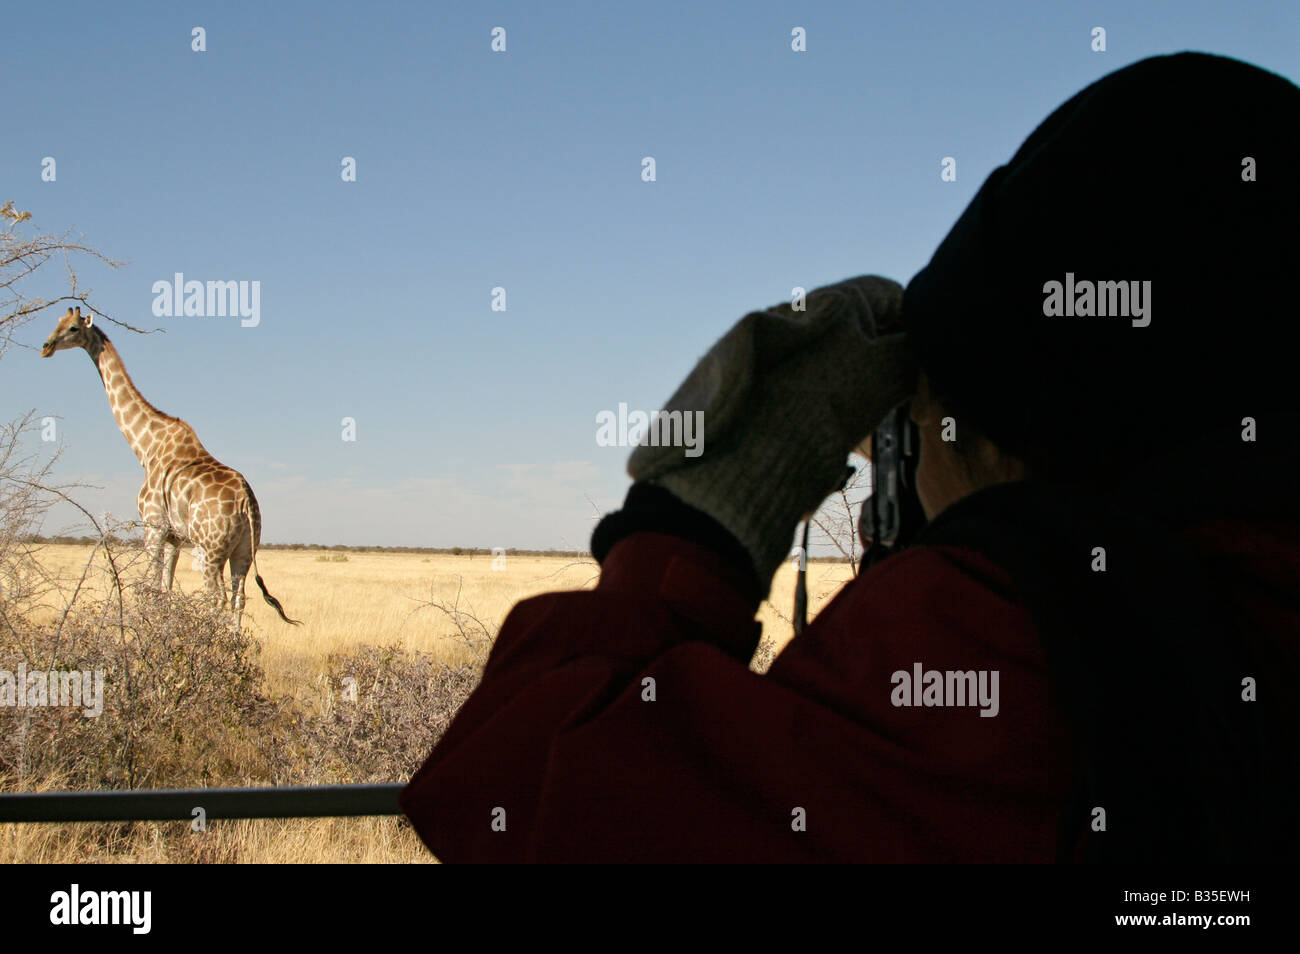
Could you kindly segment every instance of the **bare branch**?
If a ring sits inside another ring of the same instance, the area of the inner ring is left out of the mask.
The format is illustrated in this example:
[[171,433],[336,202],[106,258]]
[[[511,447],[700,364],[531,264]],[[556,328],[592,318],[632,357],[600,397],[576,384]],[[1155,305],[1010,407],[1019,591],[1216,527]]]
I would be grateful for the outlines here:
[[[31,214],[14,209],[12,200],[0,205],[0,357],[15,343],[15,334],[46,310],[71,302],[84,307],[92,314],[127,330],[143,334],[152,333],[111,316],[93,305],[90,300],[93,289],[81,289],[76,266],[77,260],[87,260],[116,269],[126,262],[113,259],[74,238],[71,230],[60,234],[32,233],[27,226],[31,219]],[[29,294],[26,290],[29,280],[36,281],[36,273],[57,256],[62,257],[66,274],[67,292],[53,297]],[[20,343],[20,347],[34,350],[33,346]]]

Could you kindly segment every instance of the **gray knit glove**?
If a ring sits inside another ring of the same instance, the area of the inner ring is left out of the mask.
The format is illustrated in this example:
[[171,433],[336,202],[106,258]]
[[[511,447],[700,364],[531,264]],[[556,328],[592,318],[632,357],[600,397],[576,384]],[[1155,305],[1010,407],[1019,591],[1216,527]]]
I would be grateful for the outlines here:
[[702,412],[702,446],[653,446],[646,441],[664,441],[671,428],[653,425],[628,461],[628,473],[635,480],[659,485],[687,504],[710,515],[734,535],[751,556],[764,593],[791,546],[796,525],[844,481],[847,455],[873,431],[890,409],[910,397],[915,375],[904,353],[901,319],[902,286],[878,276],[863,276],[813,290],[806,298],[806,312],[785,304],[747,314],[709,350],[670,399],[664,411]]

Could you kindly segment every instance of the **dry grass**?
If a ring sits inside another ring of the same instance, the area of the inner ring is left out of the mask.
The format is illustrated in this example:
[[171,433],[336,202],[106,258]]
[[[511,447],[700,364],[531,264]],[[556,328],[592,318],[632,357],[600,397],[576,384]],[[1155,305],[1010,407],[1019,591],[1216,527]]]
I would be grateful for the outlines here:
[[213,821],[205,833],[189,833],[186,822],[56,825],[52,824],[0,825],[0,859],[7,863],[47,864],[60,863],[433,863],[433,859],[403,818],[322,818]]
[[[405,780],[452,714],[450,710],[434,713],[427,688],[445,672],[468,672],[487,646],[472,637],[495,633],[515,602],[540,593],[593,586],[597,567],[587,559],[509,555],[503,568],[494,569],[493,557],[351,552],[345,560],[314,550],[262,550],[257,560],[264,580],[301,627],[282,624],[250,579],[244,629],[252,634],[261,681],[260,695],[281,708],[264,716],[286,740],[275,753],[251,752],[248,739],[229,736],[227,763],[270,765],[264,784]],[[187,823],[0,826],[0,862],[285,862],[418,862],[431,860],[408,825],[401,819],[303,819],[210,823],[207,833],[192,834]],[[759,669],[789,640],[794,571],[788,563],[778,574],[773,590],[779,607],[764,603],[759,614],[766,635]],[[60,585],[62,601],[68,599],[92,552],[90,547],[49,545],[39,555],[40,564]],[[809,566],[810,613],[815,614],[851,575],[847,565],[814,563]],[[341,679],[352,674],[371,691],[369,720],[341,702]],[[193,595],[202,591],[201,579],[185,552],[177,566],[177,589]],[[88,601],[108,595],[107,575],[92,572],[78,599]],[[51,624],[60,601],[57,595],[30,615],[33,625]],[[250,784],[249,780],[208,774],[200,784],[225,785]],[[63,787],[68,781],[55,775],[25,789]],[[445,698],[459,700],[469,685],[457,683]],[[195,784],[178,776],[161,784]],[[383,730],[358,731],[371,723]],[[186,753],[170,762],[186,763]]]

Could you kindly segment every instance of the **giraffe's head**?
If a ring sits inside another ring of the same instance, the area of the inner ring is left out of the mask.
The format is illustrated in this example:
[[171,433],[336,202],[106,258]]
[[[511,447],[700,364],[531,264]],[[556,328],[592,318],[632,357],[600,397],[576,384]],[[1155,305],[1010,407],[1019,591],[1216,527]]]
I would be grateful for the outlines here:
[[41,352],[42,357],[51,357],[56,351],[78,347],[86,347],[90,341],[93,316],[81,314],[81,310],[78,306],[77,309],[69,308],[43,346]]

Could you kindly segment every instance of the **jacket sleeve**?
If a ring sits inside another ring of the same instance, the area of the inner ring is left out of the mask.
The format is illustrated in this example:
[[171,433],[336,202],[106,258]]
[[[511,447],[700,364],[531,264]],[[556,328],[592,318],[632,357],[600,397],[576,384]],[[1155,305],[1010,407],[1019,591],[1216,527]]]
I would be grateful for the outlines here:
[[[1025,765],[1018,744],[1026,718],[1046,724],[1038,661],[999,629],[990,641],[971,639],[942,611],[935,627],[934,591],[977,600],[976,610],[996,616],[1006,597],[965,572],[942,578],[949,559],[933,551],[899,554],[855,581],[762,676],[747,668],[761,632],[743,580],[712,550],[666,534],[638,531],[612,547],[594,591],[549,594],[518,603],[502,627],[480,684],[402,795],[401,804],[427,846],[443,861],[634,861],[993,860],[1053,855],[1059,781],[1052,758]],[[900,710],[889,705],[891,670],[918,651],[966,669],[991,664],[1021,672],[1033,699],[1012,705],[997,728],[973,711]],[[874,633],[898,633],[907,645],[892,651],[864,638],[864,612]],[[844,598],[850,588],[877,605]],[[1007,716],[1017,720],[1007,743]]]

